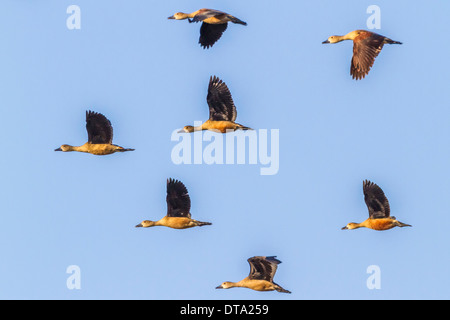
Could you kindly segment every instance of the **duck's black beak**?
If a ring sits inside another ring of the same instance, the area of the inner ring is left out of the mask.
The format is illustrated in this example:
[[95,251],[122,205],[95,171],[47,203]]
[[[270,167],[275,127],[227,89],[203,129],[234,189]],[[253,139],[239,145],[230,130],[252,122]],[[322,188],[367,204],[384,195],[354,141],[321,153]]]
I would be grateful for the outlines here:
[[222,289],[224,288],[220,285],[215,288],[216,289]]
[[322,44],[327,44],[331,42],[328,40],[324,41],[323,40]]
[[135,226],[137,228],[142,227],[142,223],[139,224]]
[[342,230],[347,230],[349,228],[346,226],[342,228],[340,229]]
[[60,148],[58,148],[53,151],[62,151],[62,149]]
[[169,19],[175,19],[175,17],[174,16],[170,16],[170,17],[167,18]]

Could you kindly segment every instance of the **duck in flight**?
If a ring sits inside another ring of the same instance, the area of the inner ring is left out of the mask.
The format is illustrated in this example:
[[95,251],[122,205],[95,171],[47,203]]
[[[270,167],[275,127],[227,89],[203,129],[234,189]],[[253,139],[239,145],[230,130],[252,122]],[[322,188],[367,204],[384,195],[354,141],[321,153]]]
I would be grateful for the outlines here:
[[209,119],[201,125],[196,127],[188,125],[178,132],[180,133],[185,132],[190,133],[196,131],[209,130],[224,133],[240,130],[253,130],[250,128],[242,125],[235,122],[237,116],[237,112],[230,92],[226,84],[221,80],[215,76],[210,78],[207,97],[207,101],[209,108]]
[[204,49],[207,49],[213,46],[221,37],[227,28],[229,22],[246,26],[247,23],[231,15],[221,11],[209,9],[201,9],[191,13],[178,12],[168,18],[169,19],[181,20],[188,19],[189,23],[196,22],[202,22],[200,30],[200,37],[199,42]]
[[157,226],[163,226],[175,229],[185,229],[199,226],[212,225],[208,222],[203,222],[192,219],[190,211],[191,203],[187,189],[183,183],[177,180],[171,179],[167,179],[167,194],[166,198],[167,206],[167,214],[161,219],[157,221],[144,220],[140,224],[136,225],[137,228],[141,227],[145,228]]
[[401,42],[395,41],[386,37],[369,31],[361,30],[355,30],[343,36],[332,36],[322,43],[325,44],[331,43],[332,44],[347,40],[353,40],[353,57],[352,57],[350,73],[353,79],[360,80],[364,78],[369,72],[374,63],[375,59],[381,51],[385,44],[402,44]]
[[277,269],[277,266],[282,262],[275,257],[277,256],[270,256],[266,257],[262,256],[255,256],[247,260],[250,266],[250,272],[248,276],[240,281],[236,282],[224,282],[219,286],[215,289],[227,289],[235,287],[242,287],[247,288],[258,291],[275,291],[286,293],[292,293],[273,282],[273,279]]
[[67,152],[74,151],[88,153],[96,155],[106,155],[118,152],[134,151],[136,149],[126,149],[120,146],[112,144],[113,136],[113,129],[110,122],[103,114],[91,111],[86,111],[86,127],[88,135],[88,142],[80,146],[73,146],[64,144],[59,148],[55,149],[55,151],[60,151]]
[[379,231],[389,230],[395,227],[410,227],[412,226],[399,221],[394,217],[390,215],[390,208],[388,200],[381,188],[376,184],[370,181],[366,180],[363,183],[363,187],[364,199],[369,211],[369,218],[361,223],[350,223],[341,229],[344,230],[350,230],[363,227]]

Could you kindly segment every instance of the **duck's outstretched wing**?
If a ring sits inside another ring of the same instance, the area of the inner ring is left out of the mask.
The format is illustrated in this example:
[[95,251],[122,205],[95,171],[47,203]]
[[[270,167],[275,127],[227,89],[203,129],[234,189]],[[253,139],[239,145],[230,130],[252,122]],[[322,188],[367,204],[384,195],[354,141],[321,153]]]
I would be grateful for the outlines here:
[[250,272],[248,278],[255,280],[264,280],[272,282],[277,269],[277,265],[281,263],[275,256],[263,257],[265,256],[255,256],[247,260],[250,265]]
[[167,180],[167,194],[166,198],[167,206],[167,216],[172,217],[191,217],[190,211],[191,203],[189,194],[187,189],[183,183],[177,180],[171,178]]
[[386,37],[374,33],[368,32],[364,32],[354,39],[353,54],[350,73],[351,73],[353,79],[359,80],[364,78],[369,72],[374,63],[375,59],[381,51],[384,45]]
[[363,183],[363,187],[364,199],[369,211],[369,217],[374,219],[385,218],[390,217],[390,208],[388,200],[381,188],[377,185],[371,181],[365,180]]
[[228,24],[227,23],[219,24],[210,24],[203,22],[200,29],[200,35],[199,42],[204,49],[207,49],[213,46],[221,37],[227,28]]
[[216,121],[230,121],[234,122],[237,116],[237,112],[230,92],[226,84],[221,80],[215,76],[210,78],[207,97],[207,102],[209,107],[210,115],[209,119]]
[[102,114],[91,111],[86,111],[86,127],[88,135],[88,142],[94,144],[112,144],[113,136],[113,129],[109,120]]

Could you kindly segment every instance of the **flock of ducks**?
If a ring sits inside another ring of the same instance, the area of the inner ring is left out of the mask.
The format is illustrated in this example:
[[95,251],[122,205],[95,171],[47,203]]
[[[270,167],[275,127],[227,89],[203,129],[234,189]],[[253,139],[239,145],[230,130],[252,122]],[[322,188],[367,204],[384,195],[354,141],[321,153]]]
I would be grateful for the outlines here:
[[[189,125],[185,126],[179,132],[191,133],[196,131],[209,130],[224,133],[240,130],[253,130],[235,122],[237,115],[236,108],[229,89],[225,83],[216,76],[212,76],[208,85],[207,103],[209,107],[209,119],[201,125],[196,127]],[[353,53],[350,72],[353,79],[361,80],[368,74],[373,65],[376,58],[385,44],[402,44],[376,33],[363,30],[355,30],[343,36],[331,36],[322,44],[332,44],[347,40],[353,40]],[[186,186],[180,181],[169,178],[167,182],[167,214],[157,221],[145,220],[138,224],[135,228],[146,228],[160,226],[176,229],[185,229],[210,225],[210,222],[203,222],[192,219],[190,211],[191,207],[191,200]],[[95,155],[107,155],[119,152],[135,151],[134,149],[126,148],[113,144],[113,129],[109,120],[102,114],[91,111],[86,111],[86,128],[88,135],[88,141],[80,146],[73,146],[65,144],[54,150],[65,152],[71,151],[89,153]],[[381,188],[371,181],[365,180],[363,184],[364,199],[369,212],[369,218],[360,223],[349,223],[341,230],[351,230],[363,227],[379,231],[383,231],[398,227],[412,227],[390,216],[390,209],[388,200]],[[227,13],[221,11],[208,9],[201,9],[191,13],[178,12],[167,19],[186,20],[190,23],[201,22],[199,44],[205,49],[209,49],[220,39],[227,28],[229,22],[246,26],[247,23]],[[225,289],[237,287],[243,287],[258,291],[276,291],[284,293],[292,293],[272,281],[280,261],[274,256],[255,256],[247,260],[250,266],[250,272],[248,276],[237,282],[224,282],[215,289]]]

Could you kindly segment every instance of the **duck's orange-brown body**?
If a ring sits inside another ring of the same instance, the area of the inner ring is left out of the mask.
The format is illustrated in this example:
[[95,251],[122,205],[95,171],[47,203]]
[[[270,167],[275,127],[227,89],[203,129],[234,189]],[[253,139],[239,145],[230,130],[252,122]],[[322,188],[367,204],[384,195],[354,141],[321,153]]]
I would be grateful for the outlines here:
[[247,130],[251,129],[240,124],[230,121],[226,121],[206,120],[201,126],[197,127],[192,127],[191,126],[192,130],[187,129],[186,131],[190,132],[197,131],[207,130],[214,131],[222,133],[226,133],[231,131],[242,130]]
[[131,151],[133,149],[126,149],[122,147],[116,145],[110,144],[94,144],[88,142],[80,146],[75,146],[65,145],[61,146],[59,151],[69,152],[73,151],[93,154],[94,155],[108,155],[117,152]]
[[212,224],[207,222],[202,222],[192,219],[188,217],[172,217],[166,216],[161,219],[157,221],[153,221],[145,220],[140,224],[135,227],[141,227],[145,228],[157,226],[163,226],[168,227],[174,229],[186,229],[194,227],[208,225]]
[[391,229],[397,226],[398,226],[398,224],[396,220],[390,218],[374,219],[370,219],[370,218],[360,224],[367,228],[374,229],[372,230],[382,231]]

